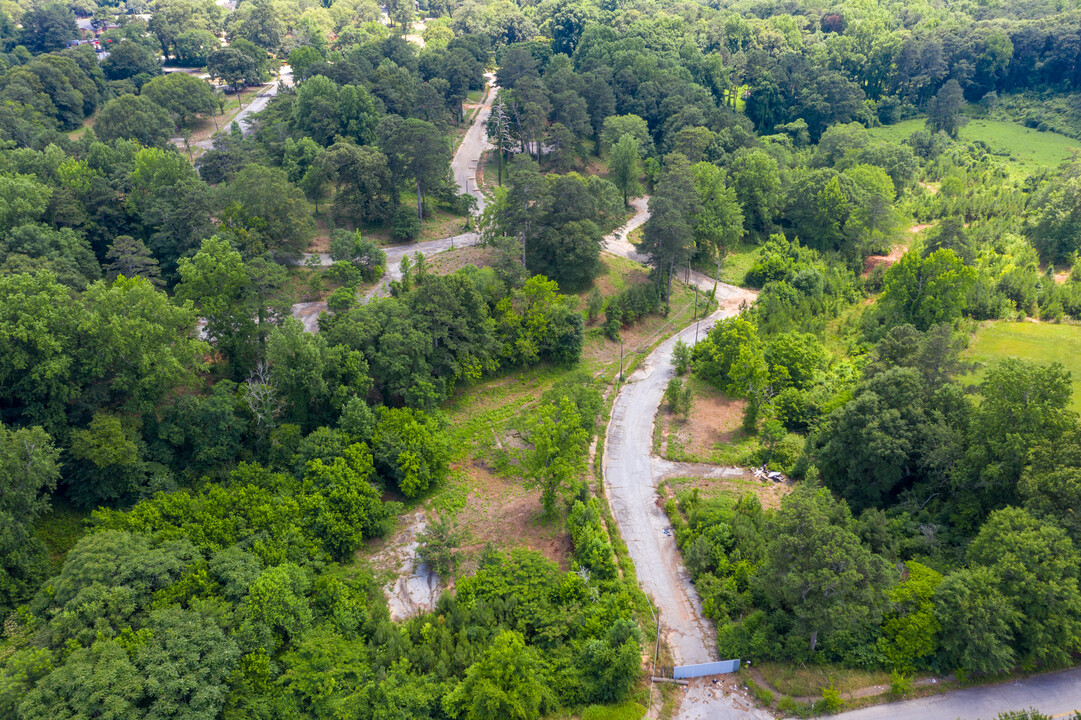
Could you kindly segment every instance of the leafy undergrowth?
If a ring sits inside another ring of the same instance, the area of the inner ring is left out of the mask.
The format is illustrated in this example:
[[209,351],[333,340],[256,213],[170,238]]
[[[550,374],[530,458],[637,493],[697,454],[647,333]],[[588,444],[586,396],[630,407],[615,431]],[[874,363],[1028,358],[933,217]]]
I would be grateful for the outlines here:
[[561,712],[557,714],[546,716],[544,720],[639,720],[646,714],[646,708],[637,702],[630,701],[621,705],[613,706],[591,705],[574,712]]
[[59,494],[53,499],[51,511],[36,522],[34,530],[47,547],[53,570],[58,572],[68,552],[86,532],[86,523],[89,513],[78,510]]

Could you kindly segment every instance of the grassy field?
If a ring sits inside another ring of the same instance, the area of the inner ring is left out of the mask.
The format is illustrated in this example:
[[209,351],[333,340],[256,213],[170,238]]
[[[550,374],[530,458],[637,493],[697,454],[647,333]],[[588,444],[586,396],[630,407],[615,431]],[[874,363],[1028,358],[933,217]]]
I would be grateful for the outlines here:
[[[1022,177],[1045,168],[1054,168],[1070,157],[1072,153],[1081,151],[1081,142],[1055,132],[1040,132],[1015,123],[983,119],[973,119],[960,130],[960,139],[964,141],[981,141],[1006,162],[1013,176]],[[925,126],[924,118],[916,118],[892,125],[871,129],[872,137],[899,142]]]
[[1045,363],[1059,361],[1072,373],[1073,383],[1072,408],[1081,413],[1081,336],[1081,327],[1072,325],[1040,324],[1034,323],[996,322],[984,326],[979,329],[965,355],[977,364],[977,370],[967,379],[978,383],[989,364],[999,359],[1013,357]]

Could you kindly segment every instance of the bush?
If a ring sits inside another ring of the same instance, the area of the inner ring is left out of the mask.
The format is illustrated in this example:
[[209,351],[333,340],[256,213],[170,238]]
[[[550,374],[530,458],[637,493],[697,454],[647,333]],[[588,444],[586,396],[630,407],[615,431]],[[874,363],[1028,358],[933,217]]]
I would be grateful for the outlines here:
[[792,433],[788,433],[774,445],[770,460],[770,464],[786,474],[792,474],[792,469],[802,454],[805,442],[805,437]]
[[392,237],[396,240],[402,242],[410,242],[414,240],[419,236],[421,229],[421,221],[416,212],[410,206],[401,206],[395,212],[392,219],[391,229]]
[[418,535],[419,546],[417,552],[418,556],[438,575],[445,580],[453,574],[458,564],[458,554],[456,550],[461,541],[461,534],[457,528],[457,524],[445,516],[441,516]]
[[[619,295],[609,299],[606,309],[606,319],[605,330],[609,337],[613,339],[617,336],[619,327],[631,325],[637,320],[660,309],[661,305],[661,296],[653,282],[632,286]],[[616,332],[611,332],[609,328],[614,328]]]
[[637,703],[629,702],[623,705],[613,706],[591,705],[584,710],[581,715],[581,720],[639,720],[645,715],[646,709]]
[[913,691],[913,686],[912,679],[904,673],[894,670],[890,674],[891,681],[890,694],[898,698],[904,697]]
[[326,271],[325,274],[331,281],[348,288],[356,288],[363,280],[363,273],[350,262],[343,261],[334,262]]
[[602,295],[598,288],[593,288],[588,295],[587,304],[587,316],[588,322],[592,323],[596,321],[603,309],[604,302]]
[[667,386],[664,394],[664,398],[671,412],[680,415],[685,419],[689,414],[692,404],[692,394],[689,386],[684,386],[682,380],[677,377],[670,380]]
[[827,712],[833,714],[839,711],[843,707],[844,702],[839,691],[834,686],[834,682],[831,676],[828,687],[822,688],[823,706]]
[[692,360],[692,350],[690,346],[680,339],[676,342],[673,353],[673,358],[676,374],[683,375],[691,368]]
[[356,291],[351,287],[345,286],[337,289],[333,292],[327,300],[327,306],[329,311],[336,314],[344,313],[356,306]]
[[568,529],[572,538],[575,559],[584,567],[590,570],[592,574],[601,579],[612,579],[617,575],[613,550],[601,521],[597,500],[593,497],[586,505],[580,500],[576,500],[567,520]]

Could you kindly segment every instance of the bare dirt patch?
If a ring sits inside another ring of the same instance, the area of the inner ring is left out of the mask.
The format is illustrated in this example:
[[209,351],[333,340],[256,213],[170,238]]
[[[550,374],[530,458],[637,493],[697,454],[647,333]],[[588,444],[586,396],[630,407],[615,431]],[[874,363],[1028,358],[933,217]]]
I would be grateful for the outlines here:
[[572,551],[571,539],[558,522],[548,523],[544,521],[539,491],[527,489],[521,480],[503,477],[492,472],[481,464],[475,462],[461,468],[470,487],[464,508],[457,515],[458,525],[469,530],[468,545],[462,548],[466,553],[475,555],[488,543],[498,548],[524,547],[539,552],[565,569],[569,567],[568,559]]
[[[865,258],[862,277],[869,278],[876,267],[881,266],[887,269],[895,263],[900,260],[908,249],[908,245],[898,245],[893,247],[888,255],[872,255]],[[930,226],[920,226],[918,225],[913,227],[922,229]],[[912,229],[913,233],[919,230]]]
[[740,428],[746,401],[715,392],[704,393],[698,392],[695,396],[691,411],[685,421],[663,408],[657,420],[664,422],[662,455],[668,457],[669,451],[679,448],[681,457],[708,458],[717,442],[728,443],[733,441]]

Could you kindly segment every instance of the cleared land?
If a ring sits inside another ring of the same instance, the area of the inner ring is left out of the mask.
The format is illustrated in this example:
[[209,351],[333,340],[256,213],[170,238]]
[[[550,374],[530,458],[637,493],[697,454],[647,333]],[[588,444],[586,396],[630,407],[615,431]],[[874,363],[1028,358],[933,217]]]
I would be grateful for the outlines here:
[[976,333],[965,355],[978,364],[977,369],[968,379],[973,382],[979,382],[990,364],[1003,358],[1014,357],[1043,363],[1060,362],[1071,372],[1073,381],[1072,408],[1081,413],[1081,326],[1022,322],[996,322],[984,325]]
[[[993,153],[1006,162],[1012,176],[1020,178],[1042,169],[1056,167],[1076,152],[1081,152],[1081,142],[1055,132],[1042,132],[1014,123],[995,120],[973,119],[960,130],[960,140],[968,142],[979,141],[985,143]],[[925,127],[925,118],[915,118],[892,125],[875,128],[870,131],[872,137],[899,142]]]

